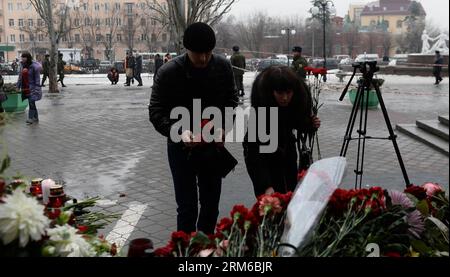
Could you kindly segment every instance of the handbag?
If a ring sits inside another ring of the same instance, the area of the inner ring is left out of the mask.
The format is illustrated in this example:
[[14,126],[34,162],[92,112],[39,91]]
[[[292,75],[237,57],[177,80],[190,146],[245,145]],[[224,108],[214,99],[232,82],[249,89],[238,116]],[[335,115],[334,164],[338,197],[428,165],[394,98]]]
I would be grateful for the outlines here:
[[228,150],[224,147],[220,147],[213,143],[209,143],[211,144],[206,144],[192,148],[187,148],[188,154],[188,159],[194,171],[198,174],[214,174],[224,178],[233,170],[234,170],[238,162]]

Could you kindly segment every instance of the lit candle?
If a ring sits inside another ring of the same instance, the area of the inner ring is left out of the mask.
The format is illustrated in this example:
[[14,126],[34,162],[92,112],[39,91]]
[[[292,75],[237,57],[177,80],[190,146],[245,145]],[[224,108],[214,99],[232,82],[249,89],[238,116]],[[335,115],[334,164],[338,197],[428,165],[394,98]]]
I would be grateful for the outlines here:
[[45,179],[47,180],[42,181],[42,188],[43,198],[43,202],[45,205],[48,204],[49,200],[50,193],[50,189],[51,187],[56,185],[54,180],[49,179]]

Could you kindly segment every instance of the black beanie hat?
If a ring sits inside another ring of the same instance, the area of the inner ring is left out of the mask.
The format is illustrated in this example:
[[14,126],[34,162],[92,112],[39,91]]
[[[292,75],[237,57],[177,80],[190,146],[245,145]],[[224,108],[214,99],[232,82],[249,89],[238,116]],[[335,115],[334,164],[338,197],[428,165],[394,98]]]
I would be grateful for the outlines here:
[[186,29],[184,34],[183,43],[185,48],[194,52],[203,53],[212,51],[216,45],[216,39],[215,34],[213,30],[210,26],[206,24],[201,22],[197,22],[192,24]]

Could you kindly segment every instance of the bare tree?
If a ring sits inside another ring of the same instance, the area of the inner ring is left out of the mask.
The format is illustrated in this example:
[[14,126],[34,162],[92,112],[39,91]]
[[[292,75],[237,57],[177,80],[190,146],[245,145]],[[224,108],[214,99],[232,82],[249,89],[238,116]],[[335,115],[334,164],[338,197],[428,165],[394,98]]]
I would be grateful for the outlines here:
[[175,42],[178,53],[181,49],[182,37],[185,29],[191,24],[197,22],[203,22],[211,25],[215,25],[222,19],[224,15],[228,13],[236,0],[168,0],[160,2],[152,0],[146,0],[146,3],[149,9],[156,11],[155,17],[153,19],[157,20],[165,26],[170,26],[171,37]]
[[31,3],[39,16],[44,22],[48,36],[50,40],[50,52],[49,50],[50,58],[49,83],[49,93],[55,93],[59,92],[57,84],[57,68],[58,54],[57,52],[60,39],[67,33],[70,28],[70,23],[67,15],[69,11],[69,7],[65,5],[62,5],[50,0],[30,0]]
[[105,48],[105,55],[106,59],[112,61],[114,58],[113,49],[117,42],[117,34],[119,30],[119,23],[121,19],[120,14],[120,10],[113,8],[109,12],[108,16],[105,20],[105,24],[106,28],[105,30],[106,34],[100,34],[101,43]]
[[265,13],[260,12],[249,16],[247,18],[245,21],[241,21],[237,24],[236,28],[237,32],[236,36],[236,40],[246,47],[249,51],[254,52],[254,56],[260,57],[261,47],[266,35],[269,24],[270,19]]
[[349,22],[345,25],[344,32],[344,39],[347,46],[347,54],[352,57],[355,50],[356,44],[357,46],[360,39],[359,28],[354,22]]
[[382,39],[382,43],[384,52],[383,53],[384,57],[389,57],[390,55],[390,51],[392,47],[392,34],[386,31],[381,34]]

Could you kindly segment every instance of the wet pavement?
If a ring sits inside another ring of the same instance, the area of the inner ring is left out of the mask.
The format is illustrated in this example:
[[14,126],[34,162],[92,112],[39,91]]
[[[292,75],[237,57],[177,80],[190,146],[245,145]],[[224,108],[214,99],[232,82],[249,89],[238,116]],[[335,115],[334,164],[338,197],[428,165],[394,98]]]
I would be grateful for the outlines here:
[[[40,116],[40,124],[29,126],[25,124],[26,117],[24,113],[11,115],[9,122],[0,132],[3,136],[0,153],[8,152],[12,158],[12,166],[7,174],[12,175],[19,171],[24,175],[30,177],[52,178],[65,184],[67,193],[78,198],[100,196],[106,200],[101,203],[102,210],[122,214],[121,219],[109,226],[103,233],[111,240],[126,246],[131,239],[139,237],[151,238],[157,246],[164,244],[176,227],[176,209],[172,182],[166,154],[166,140],[155,130],[148,120],[148,105],[152,78],[144,76],[144,87],[111,86],[103,75],[72,76],[66,77],[68,87],[57,95],[44,94],[43,100],[37,103]],[[447,79],[439,86],[433,86],[433,78],[397,76],[379,76],[387,80],[383,88],[383,95],[393,125],[404,123],[413,123],[418,119],[437,119],[438,115],[449,113],[449,88]],[[342,102],[337,101],[345,84],[340,83],[332,75],[321,96],[324,105],[319,114],[323,124],[318,135],[323,158],[339,155],[349,115],[352,107],[348,97]],[[449,179],[449,158],[427,146],[402,134],[398,134],[398,143],[412,183],[421,184],[428,181],[440,183],[448,189]],[[387,188],[403,189],[404,183],[391,141],[370,141],[367,146],[364,183],[368,185],[381,185]],[[237,169],[224,180],[220,208],[221,216],[226,216],[234,204],[252,205],[254,201],[253,191],[243,160],[241,144],[228,144],[227,147],[239,161]],[[380,109],[369,110],[368,131],[373,136],[389,136]],[[348,152],[348,169],[342,187],[352,188],[354,184],[356,142],[352,142]],[[245,75],[245,85],[248,93],[255,74],[250,73]],[[6,83],[15,78],[6,76]],[[241,104],[248,105],[248,98]]]

